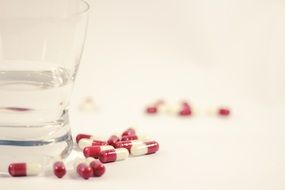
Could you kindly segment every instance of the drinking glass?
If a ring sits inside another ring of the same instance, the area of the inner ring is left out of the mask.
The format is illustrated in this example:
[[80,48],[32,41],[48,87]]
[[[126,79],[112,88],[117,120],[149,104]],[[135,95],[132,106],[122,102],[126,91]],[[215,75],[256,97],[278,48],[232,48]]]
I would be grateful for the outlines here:
[[83,49],[88,18],[89,5],[85,1],[77,0],[0,0],[0,153],[0,160],[8,163],[14,161],[20,161],[49,158],[65,158],[70,152],[73,146],[69,122],[69,117],[68,113],[70,97],[80,62]]

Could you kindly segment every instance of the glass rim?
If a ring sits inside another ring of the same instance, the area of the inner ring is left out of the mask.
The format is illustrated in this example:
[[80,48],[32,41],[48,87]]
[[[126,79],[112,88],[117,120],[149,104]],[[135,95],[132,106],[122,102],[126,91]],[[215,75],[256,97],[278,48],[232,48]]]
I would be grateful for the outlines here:
[[[90,7],[89,3],[88,2],[84,0],[80,0],[81,2],[82,3],[86,6],[81,10],[80,10],[73,15],[75,15],[81,15],[89,11]],[[72,15],[70,17],[74,16]]]
[[[79,10],[75,11],[74,12],[67,15],[58,16],[58,17],[47,16],[41,17],[37,17],[37,18],[45,20],[48,19],[48,20],[51,19],[64,19],[62,20],[68,19],[77,18],[75,17],[81,16],[89,12],[90,8],[90,4],[85,0],[79,0]],[[6,19],[4,18],[12,19],[18,18],[20,17],[15,17],[8,16],[8,17],[3,18]],[[0,18],[1,20],[1,16]],[[84,7],[81,7],[82,6]]]
[[84,0],[80,0],[80,3],[84,4],[84,7],[81,11],[81,9],[77,12],[73,13],[75,14],[70,14],[69,16],[65,16],[61,18],[63,19],[67,19],[82,15],[86,13],[90,10],[90,6],[88,2]]

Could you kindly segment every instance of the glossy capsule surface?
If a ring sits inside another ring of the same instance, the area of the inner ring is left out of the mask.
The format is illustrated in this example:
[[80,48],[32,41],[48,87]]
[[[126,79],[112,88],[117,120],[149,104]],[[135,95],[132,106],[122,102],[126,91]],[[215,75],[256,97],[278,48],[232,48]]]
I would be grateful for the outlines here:
[[62,161],[58,161],[53,164],[53,169],[54,175],[58,177],[58,178],[62,178],[66,173],[66,169],[64,163]]
[[106,169],[103,163],[98,160],[97,160],[93,158],[90,157],[86,159],[87,162],[92,169],[93,171],[93,176],[96,177],[100,177],[105,173]]
[[218,111],[218,115],[223,116],[225,117],[230,115],[230,109],[229,108],[221,107],[223,108],[219,108]]
[[101,152],[106,150],[110,150],[114,149],[114,147],[109,145],[104,145],[102,146],[92,146],[86,147],[83,149],[83,153],[86,158],[89,157],[98,158],[100,153]]
[[104,163],[115,162],[115,161],[124,160],[129,156],[129,153],[127,149],[125,148],[115,148],[117,149],[102,151],[99,156],[99,160]]
[[93,176],[93,172],[92,168],[88,165],[84,159],[76,159],[74,162],[74,169],[81,178],[82,176],[82,178],[87,180],[88,179]]

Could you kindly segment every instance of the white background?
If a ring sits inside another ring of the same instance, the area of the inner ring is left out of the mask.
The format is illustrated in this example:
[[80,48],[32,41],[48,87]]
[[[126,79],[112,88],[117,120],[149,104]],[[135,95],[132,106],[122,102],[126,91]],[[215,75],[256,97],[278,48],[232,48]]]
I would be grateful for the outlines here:
[[[284,110],[285,100],[285,53],[285,2],[276,0],[138,0],[89,0],[91,6],[89,27],[86,46],[73,95],[71,124],[74,133],[85,132],[106,136],[116,131],[121,131],[133,124],[138,125],[140,131],[149,135],[160,142],[161,150],[155,155],[133,158],[117,163],[106,164],[107,170],[105,177],[85,181],[70,175],[61,180],[51,176],[24,178],[1,178],[1,186],[7,189],[41,189],[45,188],[70,189],[159,189],[232,190],[236,189],[281,190],[285,188]],[[162,115],[151,117],[143,115],[143,109],[146,103],[162,98],[171,103],[187,98],[200,110],[221,105],[229,105],[233,111],[232,117],[227,119],[207,116],[201,113],[192,118],[184,119],[178,117]],[[96,113],[79,113],[78,104],[87,96],[92,96],[97,104]]]

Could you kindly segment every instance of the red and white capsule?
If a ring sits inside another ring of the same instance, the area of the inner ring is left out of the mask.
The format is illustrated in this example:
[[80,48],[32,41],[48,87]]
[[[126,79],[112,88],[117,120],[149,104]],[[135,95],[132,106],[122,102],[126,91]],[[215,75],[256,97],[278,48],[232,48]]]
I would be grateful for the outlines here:
[[86,158],[90,157],[97,158],[99,157],[100,152],[107,150],[111,150],[115,148],[114,147],[109,145],[104,145],[102,146],[92,146],[86,147],[83,149],[83,153]]
[[102,151],[99,156],[99,160],[103,163],[115,162],[116,161],[125,160],[129,155],[129,151],[125,148],[117,148],[117,149]]
[[66,173],[66,168],[63,162],[61,161],[56,161],[53,165],[53,169],[54,175],[58,177],[58,178],[62,178]]
[[85,147],[92,146],[100,146],[107,145],[107,142],[98,140],[88,139],[81,139],[78,143],[79,148],[83,150]]
[[131,147],[135,145],[140,145],[144,143],[143,141],[139,140],[130,140],[126,141],[122,141],[118,142],[115,144],[115,148],[126,148],[129,152],[131,151]]
[[148,141],[150,142],[145,142],[142,144],[132,146],[130,150],[131,154],[131,155],[135,156],[139,156],[144,155],[156,153],[159,149],[159,144],[155,141]]
[[76,160],[74,163],[74,169],[80,177],[81,177],[87,180],[88,179],[93,176],[93,169],[87,164],[85,160],[79,159],[81,160]]
[[92,168],[93,172],[93,176],[96,177],[100,177],[105,173],[106,169],[104,165],[98,160],[95,159],[91,157],[90,157],[86,159],[87,164]]
[[14,177],[27,176],[34,176],[39,175],[42,171],[43,168],[41,164],[33,163],[11,163],[8,168],[8,171],[10,175]]

